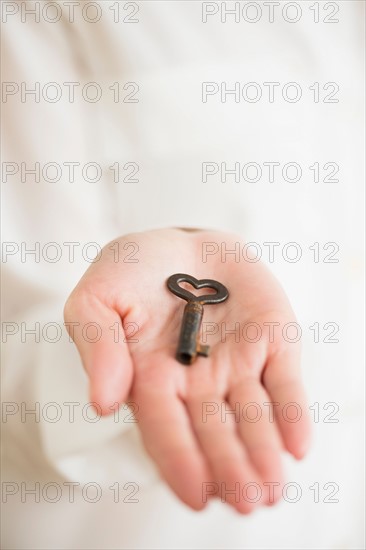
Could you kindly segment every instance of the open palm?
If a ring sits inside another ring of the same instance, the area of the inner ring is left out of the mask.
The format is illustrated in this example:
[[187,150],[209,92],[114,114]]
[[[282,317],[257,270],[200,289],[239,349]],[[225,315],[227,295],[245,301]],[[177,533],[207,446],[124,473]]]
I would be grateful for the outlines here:
[[[304,455],[309,444],[310,423],[300,376],[300,343],[291,342],[284,329],[296,320],[284,292],[272,274],[260,263],[237,258],[234,254],[220,255],[218,249],[234,250],[237,243],[244,244],[237,235],[212,231],[186,231],[178,229],[165,229],[127,235],[105,246],[99,259],[87,271],[67,301],[65,308],[65,321],[73,327],[73,336],[90,379],[91,400],[97,403],[104,415],[112,412],[115,403],[132,402],[145,446],[164,478],[182,501],[197,510],[203,508],[210,496],[219,496],[242,513],[247,513],[260,504],[269,504],[279,499],[283,480],[281,452],[284,447],[298,459]],[[225,303],[205,306],[201,338],[211,347],[209,358],[199,356],[191,366],[182,365],[175,358],[185,301],[173,295],[166,286],[166,281],[173,273],[187,273],[198,279],[216,279],[228,288],[230,295]],[[100,335],[93,343],[81,330],[88,323],[98,324]]]

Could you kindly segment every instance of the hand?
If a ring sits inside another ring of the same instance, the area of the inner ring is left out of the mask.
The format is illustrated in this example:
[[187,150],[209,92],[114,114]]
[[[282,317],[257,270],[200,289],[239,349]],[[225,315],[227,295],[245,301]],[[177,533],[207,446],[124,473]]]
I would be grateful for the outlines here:
[[[233,253],[222,258],[220,253],[208,255],[204,263],[202,257],[203,243],[225,243],[227,250],[233,250],[237,242],[244,244],[237,235],[212,231],[186,231],[179,229],[165,229],[127,235],[105,246],[98,261],[92,264],[72,293],[65,306],[65,322],[79,322],[72,334],[90,381],[91,401],[98,403],[104,415],[114,411],[114,403],[133,402],[137,405],[136,417],[146,449],[157,465],[163,477],[181,500],[197,511],[205,506],[206,494],[220,496],[242,513],[247,513],[260,504],[270,504],[280,497],[283,480],[281,451],[284,447],[297,458],[303,457],[309,445],[310,422],[300,375],[300,344],[286,341],[281,333],[284,325],[295,320],[286,295],[271,273],[259,262],[250,262],[241,257],[237,264]],[[216,279],[228,288],[230,295],[225,303],[205,306],[202,328],[208,327],[206,344],[211,346],[209,358],[199,356],[191,366],[185,366],[176,361],[175,356],[185,302],[167,290],[166,281],[171,274],[188,273],[198,279]],[[91,322],[101,326],[101,337],[95,344],[83,338],[81,328]],[[258,483],[260,499],[255,503],[256,491],[246,483]],[[231,493],[237,483],[240,496]],[[269,401],[273,403],[274,420],[271,416]],[[288,403],[296,403],[295,414]],[[131,246],[139,251],[129,254]],[[236,328],[237,334],[227,332]],[[249,491],[245,499],[245,486]]]

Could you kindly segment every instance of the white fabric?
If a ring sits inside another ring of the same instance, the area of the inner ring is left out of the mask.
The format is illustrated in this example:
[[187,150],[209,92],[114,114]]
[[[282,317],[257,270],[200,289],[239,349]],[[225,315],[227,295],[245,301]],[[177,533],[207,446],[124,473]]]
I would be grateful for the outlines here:
[[[80,82],[74,104],[62,97],[58,103],[21,101],[18,93],[3,103],[3,162],[33,163],[97,162],[103,169],[103,178],[97,183],[84,182],[78,167],[74,184],[67,181],[66,167],[61,181],[35,183],[30,175],[23,183],[19,173],[3,183],[3,241],[32,246],[55,242],[61,246],[62,258],[55,263],[14,254],[3,259],[3,321],[27,325],[62,323],[62,307],[68,295],[89,265],[80,252],[85,243],[95,242],[103,246],[111,239],[129,232],[167,226],[209,227],[236,231],[262,245],[263,260],[269,262],[264,242],[296,243],[300,243],[303,255],[298,263],[285,262],[279,252],[270,266],[286,288],[303,329],[304,350],[303,367],[310,403],[319,403],[321,419],[326,415],[323,405],[333,401],[339,405],[338,424],[316,422],[314,447],[302,464],[286,458],[288,480],[299,484],[303,495],[297,503],[286,502],[244,518],[217,501],[202,513],[194,513],[181,504],[158,477],[154,466],[142,449],[136,425],[107,418],[92,424],[79,413],[88,400],[87,381],[76,351],[65,333],[55,344],[29,336],[23,344],[20,332],[7,338],[3,359],[3,401],[20,404],[78,402],[73,423],[68,422],[67,406],[62,405],[62,421],[52,423],[41,415],[38,423],[30,416],[22,424],[20,414],[9,415],[3,425],[4,446],[3,481],[20,484],[79,482],[97,482],[104,491],[99,503],[85,502],[77,490],[74,503],[68,503],[66,488],[59,503],[35,502],[31,496],[21,503],[20,492],[3,504],[3,548],[35,548],[259,548],[362,548],[362,379],[361,343],[363,336],[361,311],[362,282],[362,132],[363,106],[362,1],[339,2],[339,24],[314,23],[309,2],[302,2],[303,18],[292,25],[278,16],[272,24],[264,17],[256,23],[221,23],[218,15],[202,24],[200,2],[161,1],[139,2],[138,24],[114,23],[110,8],[114,2],[99,2],[104,16],[94,25],[82,20],[78,7],[74,24],[64,19],[53,24],[30,17],[23,24],[18,13],[2,24],[3,81],[21,83]],[[298,162],[304,173],[300,182],[269,181],[264,175],[258,183],[210,180],[205,185],[201,180],[201,162],[236,162]],[[264,82],[280,82],[275,102],[219,102],[216,95],[202,104],[201,84],[209,82],[258,82],[266,93]],[[340,325],[339,344],[314,343],[312,324],[334,322]],[[339,183],[315,183],[309,165],[335,162],[340,166]],[[133,162],[139,164],[138,183],[113,183],[111,164]],[[114,103],[110,87],[115,83],[137,82],[139,103]],[[337,81],[339,104],[314,103],[311,87],[316,81],[322,85]],[[315,263],[310,246],[319,241],[321,257],[324,243],[335,242],[340,245],[339,263]],[[138,503],[113,503],[112,484],[138,483]],[[98,81],[104,93],[101,101],[91,104],[79,98],[83,83]],[[283,101],[279,92],[287,82],[299,82],[304,96],[297,104]],[[328,481],[339,484],[338,503],[321,502],[331,492],[322,488]],[[75,261],[70,263],[66,242],[76,242]],[[320,483],[320,503],[314,503],[313,483]]]

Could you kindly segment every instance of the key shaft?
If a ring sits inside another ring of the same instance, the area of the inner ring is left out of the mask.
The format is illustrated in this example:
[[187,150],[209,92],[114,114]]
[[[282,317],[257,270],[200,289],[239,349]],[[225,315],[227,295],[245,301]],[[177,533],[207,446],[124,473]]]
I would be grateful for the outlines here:
[[204,346],[199,343],[199,336],[203,313],[203,305],[196,301],[191,301],[186,304],[184,311],[181,328],[178,347],[176,355],[177,360],[182,363],[188,365],[192,364],[198,354],[201,355],[208,356],[209,352],[209,346]]

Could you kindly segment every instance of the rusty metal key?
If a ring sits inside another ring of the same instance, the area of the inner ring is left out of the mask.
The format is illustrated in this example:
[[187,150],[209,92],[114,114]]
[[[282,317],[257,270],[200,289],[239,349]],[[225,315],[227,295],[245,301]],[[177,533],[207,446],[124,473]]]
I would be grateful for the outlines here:
[[[199,342],[199,335],[203,314],[203,305],[217,304],[225,301],[228,297],[229,293],[226,287],[217,281],[210,279],[206,279],[198,280],[192,276],[186,274],[178,273],[169,277],[167,281],[167,285],[170,291],[177,296],[187,301],[184,311],[176,357],[177,360],[183,364],[188,365],[192,364],[198,355],[209,356],[209,346],[203,345]],[[196,289],[209,288],[216,290],[216,294],[209,294],[196,296],[189,291],[180,286],[180,282],[186,282]]]

